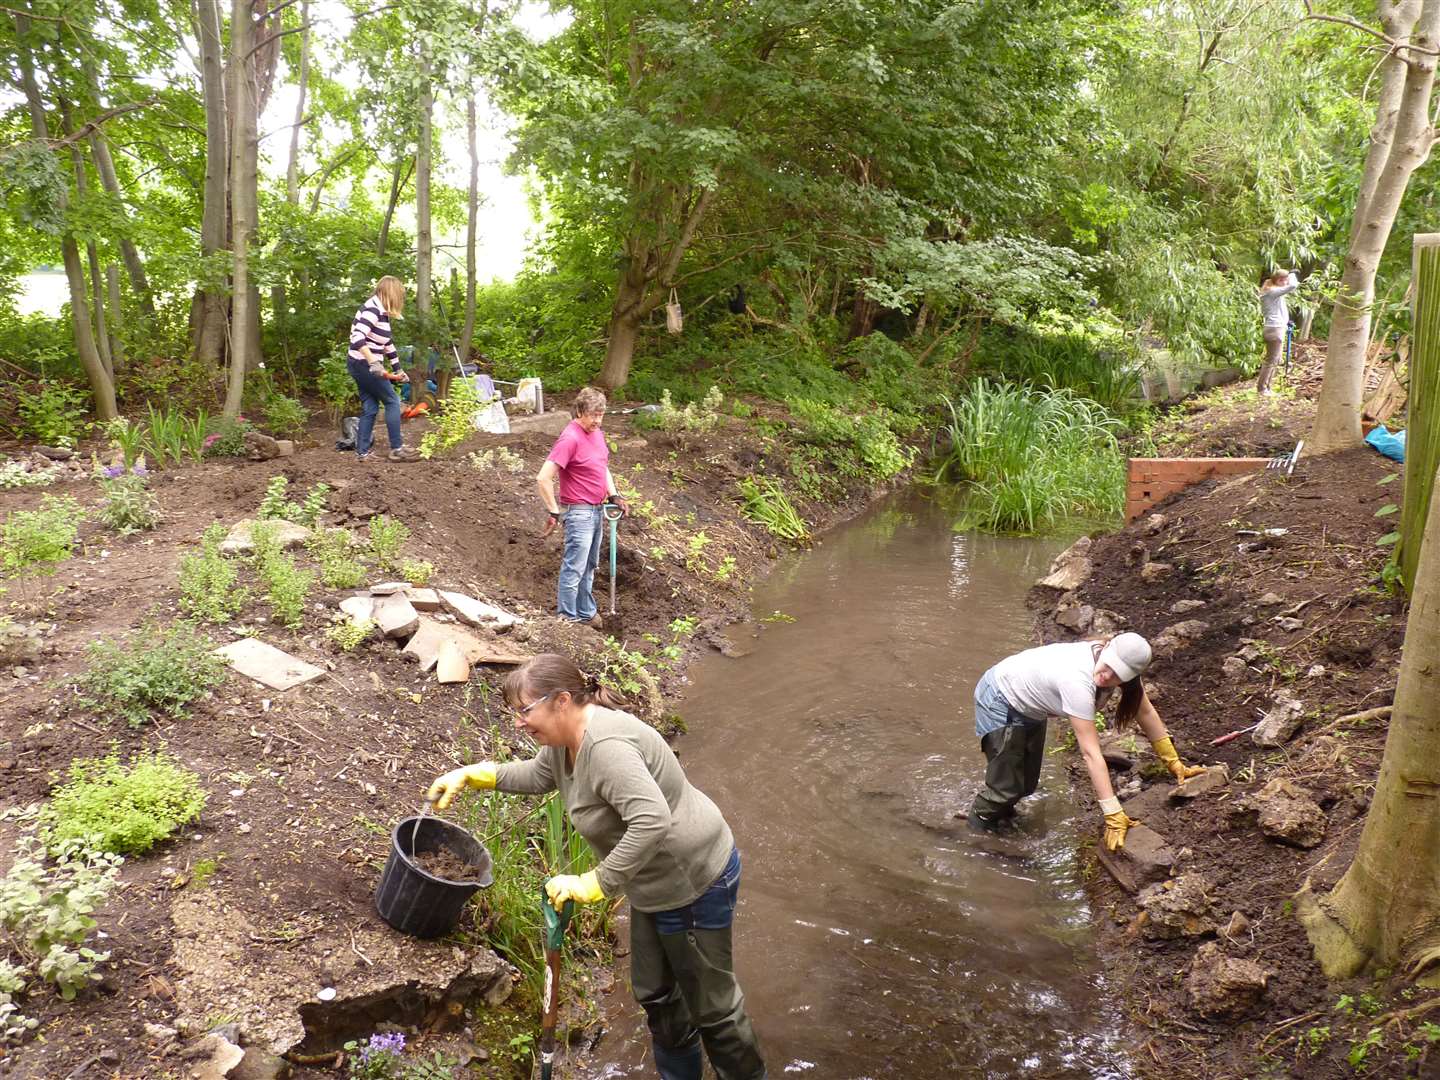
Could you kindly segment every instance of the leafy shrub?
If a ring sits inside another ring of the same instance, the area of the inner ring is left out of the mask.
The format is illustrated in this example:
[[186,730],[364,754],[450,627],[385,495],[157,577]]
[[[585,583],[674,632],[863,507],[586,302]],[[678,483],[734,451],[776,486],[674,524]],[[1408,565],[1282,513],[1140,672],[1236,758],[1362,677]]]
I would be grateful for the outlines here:
[[162,518],[155,497],[148,489],[148,477],[133,472],[113,477],[99,477],[98,482],[104,496],[98,515],[102,522],[122,536],[155,528]]
[[56,788],[40,817],[41,834],[51,851],[68,842],[82,842],[95,850],[125,855],[143,853],[201,814],[207,800],[198,776],[161,751],[138,754],[127,765],[120,762],[116,754],[71,762],[68,781]]
[[357,623],[345,616],[325,629],[326,638],[344,652],[349,653],[372,636],[378,625],[374,620],[367,619]]
[[720,412],[725,398],[718,386],[712,385],[698,404],[693,401],[687,403],[683,409],[674,407],[668,387],[663,390],[658,410],[648,413],[640,413],[636,416],[638,427],[652,427],[672,433],[684,431],[701,433],[712,431],[722,423],[723,418]]
[[57,470],[52,468],[31,471],[23,461],[6,461],[0,468],[0,489],[7,489],[34,486],[48,486],[58,478]]
[[162,469],[171,463],[177,463],[183,459],[192,443],[192,432],[184,415],[168,406],[163,410],[157,410],[152,403],[148,408],[148,415],[143,445],[154,466]]
[[89,406],[90,396],[77,388],[58,381],[47,381],[38,393],[22,395],[17,406],[25,431],[41,443],[53,446],[72,445],[80,431]]
[[[37,839],[24,835],[17,843],[16,859],[0,883],[0,920],[23,966],[6,965],[5,994],[19,993],[23,978],[32,973],[54,984],[65,1001],[73,1000],[79,991],[102,977],[95,970],[111,954],[93,951],[85,943],[97,922],[91,917],[113,891],[123,857],[92,849],[75,839],[57,844],[48,863]],[[0,1006],[7,1027],[34,1028],[34,1024]]]
[[794,543],[806,543],[809,538],[808,528],[780,486],[773,478],[762,476],[748,476],[742,478],[737,485],[743,500],[742,513],[749,519],[762,525],[773,535]]
[[483,452],[473,451],[467,456],[468,463],[477,470],[503,469],[511,473],[518,473],[524,469],[524,458],[504,447],[496,447]]
[[157,639],[154,628],[145,628],[129,646],[108,642],[95,642],[87,647],[90,668],[77,679],[85,704],[105,714],[123,717],[135,728],[144,724],[155,710],[177,719],[188,714],[190,704],[225,679],[225,663],[210,653],[214,645],[191,624],[178,622]]
[[303,618],[304,604],[314,583],[314,574],[300,569],[291,557],[282,550],[271,526],[258,521],[251,532],[254,543],[254,562],[271,606],[273,620],[291,628],[299,626]]
[[914,454],[901,446],[890,424],[895,415],[885,408],[872,409],[857,418],[842,410],[823,402],[806,399],[791,399],[787,404],[800,427],[800,439],[830,449],[826,459],[843,475],[882,480],[896,475],[910,464]]
[[354,588],[362,584],[368,575],[365,567],[356,556],[360,547],[350,532],[344,529],[314,530],[307,542],[307,548],[312,556],[319,562],[321,579],[327,588],[336,589]]
[[271,477],[256,516],[261,519],[283,519],[312,528],[325,509],[328,495],[331,489],[323,482],[316,485],[308,492],[303,502],[298,504],[288,498],[288,479],[282,475]]
[[432,414],[431,427],[422,437],[419,447],[420,456],[426,460],[459,444],[475,433],[475,418],[483,404],[471,380],[457,377],[451,382],[447,397],[441,400],[439,412]]
[[211,433],[205,437],[203,445],[205,454],[212,457],[243,457],[248,453],[243,439],[247,432],[256,429],[244,416],[233,419],[222,418]]
[[433,564],[427,560],[417,560],[407,559],[402,562],[398,575],[411,585],[418,587],[424,587],[432,578],[435,568]]
[[268,396],[262,404],[262,410],[268,427],[276,436],[285,437],[303,433],[309,414],[308,410],[296,399],[281,393],[275,392]]
[[138,462],[143,452],[146,430],[142,425],[133,423],[123,417],[117,417],[105,425],[104,433],[114,447],[120,450],[125,472],[130,471]]
[[7,515],[0,527],[0,567],[7,575],[24,573],[53,574],[56,566],[72,554],[84,512],[73,496],[43,496],[39,509],[29,511],[15,511]]
[[342,346],[338,351],[321,359],[316,383],[318,392],[335,419],[345,415],[346,409],[359,406],[359,398],[356,384],[347,367],[348,346]]
[[236,586],[238,571],[235,564],[221,553],[220,546],[228,534],[223,524],[216,522],[208,527],[202,537],[200,550],[186,555],[181,559],[179,581],[181,591],[180,606],[189,615],[210,623],[225,623],[240,610],[246,599],[245,591]]
[[410,535],[409,529],[403,523],[382,514],[371,518],[369,525],[369,541],[370,551],[382,568],[387,570],[396,566],[403,545]]

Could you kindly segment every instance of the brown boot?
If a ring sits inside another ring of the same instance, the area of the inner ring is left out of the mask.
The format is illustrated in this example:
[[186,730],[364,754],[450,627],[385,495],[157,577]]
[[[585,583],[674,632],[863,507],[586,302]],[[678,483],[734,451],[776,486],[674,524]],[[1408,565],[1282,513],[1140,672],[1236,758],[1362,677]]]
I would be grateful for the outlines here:
[[388,460],[395,462],[408,462],[416,460],[420,457],[417,450],[408,446],[403,446],[399,448],[391,450],[388,456]]

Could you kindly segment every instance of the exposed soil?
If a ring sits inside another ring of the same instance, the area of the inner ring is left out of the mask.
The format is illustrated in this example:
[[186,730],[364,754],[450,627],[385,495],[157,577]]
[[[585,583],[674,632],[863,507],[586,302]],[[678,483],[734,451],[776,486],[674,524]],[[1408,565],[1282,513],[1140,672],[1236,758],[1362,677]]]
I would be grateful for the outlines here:
[[[1401,497],[1396,465],[1367,448],[1302,460],[1291,477],[1275,470],[1196,486],[1120,532],[1095,537],[1090,551],[1093,573],[1061,606],[1085,604],[1122,615],[1123,625],[1154,640],[1176,624],[1195,619],[1188,641],[1158,651],[1146,685],[1187,764],[1225,763],[1232,777],[1228,790],[1187,803],[1167,802],[1160,790],[1172,781],[1152,757],[1142,758],[1141,816],[1177,853],[1176,873],[1200,873],[1220,927],[1238,910],[1249,922],[1243,933],[1217,939],[1227,956],[1255,961],[1271,974],[1263,998],[1242,1020],[1210,1021],[1194,1011],[1184,983],[1197,946],[1219,931],[1158,941],[1148,938],[1135,900],[1098,866],[1092,885],[1101,947],[1139,1031],[1136,1060],[1146,1075],[1236,1079],[1262,1077],[1440,1076],[1440,1051],[1428,1039],[1420,1006],[1440,998],[1385,975],[1331,984],[1324,979],[1293,911],[1292,897],[1307,876],[1318,890],[1328,888],[1344,873],[1357,843],[1385,738],[1385,719],[1339,720],[1392,701],[1405,626],[1405,604],[1380,584],[1388,549],[1376,544],[1396,519],[1375,512]],[[1243,389],[1231,389],[1179,422],[1188,453],[1264,457],[1303,434],[1313,402],[1257,402]],[[1308,850],[1271,841],[1234,804],[1280,777],[1295,783],[1324,811],[1324,840]],[[1300,700],[1305,720],[1297,735],[1280,748],[1258,747],[1248,733],[1215,748],[1211,740],[1257,723],[1280,693]],[[1055,592],[1035,589],[1039,631],[1047,641],[1082,636],[1055,623]],[[1077,754],[1071,768],[1082,800],[1094,800]],[[1373,1027],[1382,1033],[1381,1045],[1357,1051]],[[1115,772],[1121,792],[1133,774]]]
[[475,868],[465,859],[450,851],[444,849],[431,852],[420,852],[414,856],[412,861],[428,874],[445,881],[456,882],[467,882],[475,880]]
[[[82,548],[52,576],[12,585],[0,609],[44,631],[42,656],[0,673],[0,843],[9,852],[25,811],[43,801],[71,759],[162,746],[199,774],[209,797],[202,819],[122,870],[123,888],[98,915],[112,957],[100,988],[69,1004],[43,990],[29,995],[23,1010],[42,1022],[38,1035],[0,1055],[0,1075],[150,1077],[190,1075],[177,1050],[216,1022],[236,1021],[242,1041],[272,1033],[262,990],[271,979],[278,996],[292,986],[371,986],[389,970],[403,983],[421,946],[380,924],[371,904],[393,822],[414,812],[430,779],[458,762],[492,757],[510,725],[491,707],[503,668],[480,667],[468,685],[441,686],[402,655],[394,641],[372,640],[345,654],[323,636],[345,591],[312,593],[298,631],[271,625],[268,604],[257,596],[233,624],[208,630],[218,645],[241,629],[325,669],[325,677],[281,693],[233,673],[187,717],[134,728],[83,707],[72,684],[92,642],[119,640],[178,616],[178,565],[208,524],[253,516],[271,476],[286,475],[294,499],[321,481],[335,489],[322,524],[362,530],[371,514],[386,513],[410,527],[405,555],[435,564],[435,585],[467,592],[525,618],[506,640],[531,651],[564,650],[595,671],[605,664],[604,635],[552,617],[560,538],[539,536],[544,517],[533,482],[554,434],[478,435],[442,460],[395,465],[335,451],[329,426],[317,421],[296,455],[267,462],[224,460],[160,471],[152,484],[165,517],[159,529],[121,539],[91,520],[81,527]],[[776,449],[736,419],[706,436],[643,435],[611,416],[612,470],[637,492],[636,513],[622,525],[616,616],[607,616],[607,633],[633,651],[671,642],[670,621],[690,615],[699,625],[682,650],[729,645],[717,628],[744,614],[747,587],[779,555],[772,538],[740,516],[733,485]],[[44,495],[72,495],[89,509],[100,504],[99,490],[91,481],[0,491],[0,513],[36,507]],[[684,656],[651,664],[658,679],[635,708],[663,730],[673,726],[660,694],[682,677]],[[818,528],[863,507],[875,492],[835,482],[835,503],[800,507]],[[504,446],[522,458],[519,471],[474,468],[466,453]],[[489,1056],[471,1075],[511,1076],[514,1056],[502,1037]],[[603,558],[595,592],[608,610],[608,572]],[[475,927],[491,919],[483,890],[475,903]],[[147,1024],[179,1028],[178,1041],[146,1029]],[[491,1030],[490,1020],[465,1014],[473,1031]],[[421,420],[407,425],[407,441],[418,441]]]

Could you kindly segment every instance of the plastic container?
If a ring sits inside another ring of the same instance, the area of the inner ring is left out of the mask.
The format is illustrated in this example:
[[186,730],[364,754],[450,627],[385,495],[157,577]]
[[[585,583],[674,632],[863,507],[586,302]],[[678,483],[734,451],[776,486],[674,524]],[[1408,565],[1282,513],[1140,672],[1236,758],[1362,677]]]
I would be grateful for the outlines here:
[[[485,846],[463,829],[444,819],[426,815],[408,817],[399,822],[392,831],[392,849],[375,895],[375,906],[382,918],[396,930],[421,938],[438,937],[451,931],[458,922],[465,904],[476,891],[493,883],[492,858]],[[473,879],[463,882],[451,881],[431,875],[414,862],[412,856],[442,850],[450,852],[474,869]]]

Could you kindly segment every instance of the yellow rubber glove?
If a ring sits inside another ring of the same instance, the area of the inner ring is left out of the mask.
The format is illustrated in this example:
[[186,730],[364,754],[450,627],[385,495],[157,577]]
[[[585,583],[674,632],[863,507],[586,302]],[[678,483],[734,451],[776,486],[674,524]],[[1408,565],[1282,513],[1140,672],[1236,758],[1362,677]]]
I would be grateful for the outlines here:
[[559,875],[549,878],[545,883],[545,889],[551,903],[558,913],[568,899],[580,903],[591,903],[606,899],[599,885],[597,871],[593,870],[581,875]]
[[1099,804],[1104,816],[1104,844],[1107,850],[1113,852],[1123,847],[1126,833],[1130,827],[1140,823],[1137,819],[1132,819],[1124,812],[1118,798],[1101,799]]
[[435,808],[442,811],[448,808],[455,797],[467,786],[484,790],[494,789],[497,783],[495,762],[481,762],[450,771],[435,780],[428,790],[426,798],[435,804]]
[[1182,782],[1187,779],[1204,773],[1206,769],[1200,766],[1188,767],[1181,761],[1170,737],[1166,737],[1153,741],[1152,746],[1159,759],[1165,764],[1174,777],[1177,783]]

